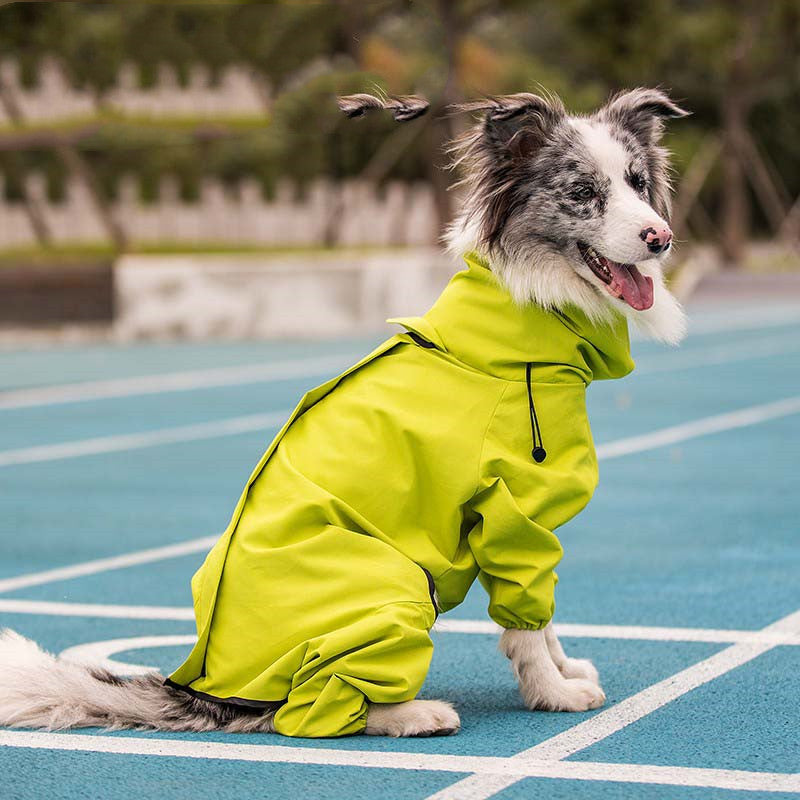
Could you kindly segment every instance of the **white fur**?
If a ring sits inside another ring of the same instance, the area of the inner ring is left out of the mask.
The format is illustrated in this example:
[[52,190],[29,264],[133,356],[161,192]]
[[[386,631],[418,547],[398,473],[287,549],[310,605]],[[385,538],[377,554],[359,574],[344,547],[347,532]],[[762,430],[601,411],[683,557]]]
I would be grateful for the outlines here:
[[669,344],[677,344],[685,337],[687,326],[686,316],[680,304],[666,287],[660,263],[654,259],[636,264],[640,271],[654,280],[654,304],[647,311],[636,311],[623,301],[611,296],[602,283],[584,263],[574,263],[555,253],[547,253],[534,265],[520,266],[483,252],[478,242],[477,222],[461,217],[454,222],[446,236],[448,251],[459,257],[471,251],[477,252],[489,260],[494,273],[520,306],[533,301],[547,310],[563,309],[571,305],[580,308],[594,324],[610,324],[617,314],[622,314],[646,337],[663,341]]
[[599,674],[590,660],[569,658],[564,651],[558,639],[552,624],[548,623],[544,629],[546,642],[549,653],[555,665],[565,678],[581,678],[591,681],[600,687]]
[[[567,711],[576,712],[600,708],[605,702],[605,694],[597,683],[586,677],[568,677],[558,669],[548,645],[546,629],[532,631],[508,629],[501,636],[500,649],[510,660],[517,679],[521,696],[529,709],[538,709],[550,711]],[[561,663],[567,669],[576,667],[567,660]]]
[[213,704],[193,700],[182,693],[166,688],[160,675],[153,673],[123,681],[114,681],[113,677],[89,667],[62,660],[42,650],[33,642],[10,630],[1,630],[0,635],[0,726],[35,728],[53,730],[80,727],[102,727],[106,729],[132,728],[185,731],[273,732],[272,712],[242,715],[224,719],[204,712],[202,708]]
[[610,181],[609,191],[603,229],[598,241],[592,243],[602,255],[620,263],[637,263],[653,258],[639,234],[646,227],[669,227],[648,203],[644,202],[626,180],[628,157],[624,147],[611,134],[609,127],[603,123],[582,119],[572,119],[571,123],[579,132],[588,150],[593,155],[600,170]]
[[[81,700],[96,689],[87,670],[67,662],[61,662],[41,649],[33,642],[10,630],[0,631],[0,723],[4,726],[19,726],[55,729],[69,727],[80,714],[78,710]],[[62,702],[55,704],[53,698],[60,698]]]
[[[489,261],[493,272],[519,305],[534,302],[548,310],[562,309],[569,305],[576,305],[584,311],[592,322],[599,324],[611,322],[614,318],[614,310],[598,294],[565,258],[555,253],[546,253],[536,264],[523,267],[495,255],[490,256],[484,252],[479,243],[478,222],[464,215],[452,224],[446,235],[447,250],[459,257],[471,251],[477,252]],[[594,281],[599,282],[587,267],[584,268]]]
[[455,733],[460,729],[460,719],[452,705],[446,702],[431,700],[414,700],[406,702],[393,704],[369,704],[365,734],[370,735],[382,735],[396,737],[448,735]]

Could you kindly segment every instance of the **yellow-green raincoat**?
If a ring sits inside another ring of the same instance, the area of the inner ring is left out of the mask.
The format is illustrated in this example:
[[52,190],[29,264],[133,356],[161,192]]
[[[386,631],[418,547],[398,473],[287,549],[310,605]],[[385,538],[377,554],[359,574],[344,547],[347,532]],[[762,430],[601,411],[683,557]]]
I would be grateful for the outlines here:
[[518,307],[478,257],[467,257],[468,269],[457,274],[425,317],[392,320],[405,327],[350,370],[305,395],[252,474],[229,526],[192,580],[198,644],[168,682],[199,696],[258,709],[276,707],[275,730],[290,736],[320,737],[359,733],[365,726],[367,702],[392,703],[413,699],[423,684],[433,650],[429,632],[437,613],[432,600],[434,589],[441,612],[460,604],[477,575],[489,594],[489,615],[504,628],[538,629],[551,619],[554,609],[555,568],[563,551],[553,531],[578,513],[590,499],[597,481],[597,465],[585,408],[585,388],[591,380],[620,377],[632,370],[626,322],[596,327],[577,309],[554,313],[533,305]]

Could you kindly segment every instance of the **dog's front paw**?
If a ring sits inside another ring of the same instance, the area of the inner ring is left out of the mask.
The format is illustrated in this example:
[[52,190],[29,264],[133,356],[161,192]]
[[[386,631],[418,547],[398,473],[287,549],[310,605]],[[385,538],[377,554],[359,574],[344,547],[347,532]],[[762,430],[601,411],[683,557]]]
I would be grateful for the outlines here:
[[557,706],[552,710],[575,712],[587,711],[599,708],[605,703],[606,697],[602,689],[596,684],[591,681],[580,678],[571,678],[566,680],[561,695],[557,700]]
[[598,672],[591,661],[587,659],[579,659],[567,658],[559,667],[561,674],[566,678],[578,678],[587,680],[599,686],[600,682]]
[[450,735],[458,732],[460,728],[460,719],[452,705],[446,702],[431,700],[414,700],[408,702],[393,704],[370,704],[367,719],[367,725],[364,732],[368,735],[383,735],[397,737],[420,737]]
[[559,680],[557,684],[545,687],[537,686],[528,691],[521,687],[527,707],[533,710],[581,712],[596,709],[603,705],[606,698],[602,689],[596,684],[585,679],[577,678]]

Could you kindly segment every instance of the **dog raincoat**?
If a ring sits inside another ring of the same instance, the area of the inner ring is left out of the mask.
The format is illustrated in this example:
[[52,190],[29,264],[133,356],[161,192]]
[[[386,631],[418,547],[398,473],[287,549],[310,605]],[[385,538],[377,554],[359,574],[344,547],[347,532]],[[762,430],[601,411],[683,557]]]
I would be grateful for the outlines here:
[[477,576],[489,595],[489,616],[504,628],[539,629],[553,617],[557,564],[563,551],[553,531],[585,507],[597,483],[597,465],[585,407],[585,387],[594,379],[620,378],[632,369],[626,321],[597,327],[576,309],[560,312],[515,304],[481,260],[467,256],[468,269],[457,274],[425,317],[392,320],[405,328],[348,371],[306,394],[255,468],[229,526],[191,582],[199,641],[168,683],[203,698],[258,710],[275,709],[275,731],[291,736],[318,737],[359,733],[366,725],[367,703],[394,703],[414,699],[423,684],[433,651],[429,632],[439,611],[459,605]]

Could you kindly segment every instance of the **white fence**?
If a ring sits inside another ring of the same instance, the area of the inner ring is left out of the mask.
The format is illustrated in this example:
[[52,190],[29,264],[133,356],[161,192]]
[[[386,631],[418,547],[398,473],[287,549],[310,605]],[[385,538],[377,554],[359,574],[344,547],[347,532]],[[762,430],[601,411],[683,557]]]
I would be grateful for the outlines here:
[[[269,106],[270,90],[245,66],[232,66],[222,69],[218,81],[212,82],[208,69],[199,64],[190,67],[186,85],[181,85],[174,70],[169,65],[160,65],[155,85],[144,88],[139,85],[137,70],[134,65],[124,65],[117,76],[116,87],[99,97],[87,88],[77,88],[71,85],[58,62],[53,59],[45,59],[40,65],[35,86],[27,87],[22,84],[16,62],[10,60],[0,61],[0,78],[17,105],[22,118],[28,122],[45,122],[91,115],[101,108],[135,115],[211,117],[263,115]],[[0,107],[0,123],[9,123],[4,110]]]
[[[156,202],[141,203],[135,179],[122,180],[112,210],[129,243],[224,244],[241,246],[386,245],[423,245],[437,242],[438,231],[432,190],[425,184],[391,183],[379,190],[376,186],[356,180],[337,184],[317,180],[301,196],[291,183],[281,183],[272,202],[265,199],[256,181],[244,180],[232,189],[213,179],[203,182],[198,202],[182,202],[175,180],[164,178]],[[53,244],[86,244],[106,241],[107,236],[86,186],[76,179],[68,181],[63,202],[48,201],[43,175],[30,175],[25,186],[26,196],[38,209]],[[36,244],[36,237],[24,203],[6,202],[0,176],[0,249]]]
[[[390,184],[382,190],[358,180],[336,184],[319,180],[300,196],[291,183],[280,184],[273,201],[266,201],[254,180],[244,180],[232,189],[213,179],[203,183],[198,202],[182,202],[174,179],[164,177],[155,203],[141,203],[134,178],[123,179],[111,211],[129,244],[220,244],[264,246],[340,244],[345,245],[424,245],[437,242],[436,216],[431,189],[425,185]],[[154,86],[141,88],[135,66],[125,64],[117,77],[116,87],[99,97],[89,90],[73,87],[56,59],[44,59],[34,86],[24,87],[15,61],[0,61],[0,78],[19,118],[28,123],[46,123],[95,115],[101,108],[131,115],[212,117],[264,115],[270,105],[270,91],[256,75],[243,66],[228,66],[213,83],[207,69],[200,64],[190,67],[186,84],[181,86],[172,67],[161,65]],[[27,202],[7,202],[0,174],[0,249],[32,245],[38,241],[30,216],[37,218],[48,239],[57,245],[105,242],[109,237],[87,188],[79,179],[68,179],[63,202],[49,202],[43,177],[29,174],[24,191]],[[313,75],[325,69],[324,63],[312,62],[306,72]],[[0,103],[0,124],[11,124]]]

